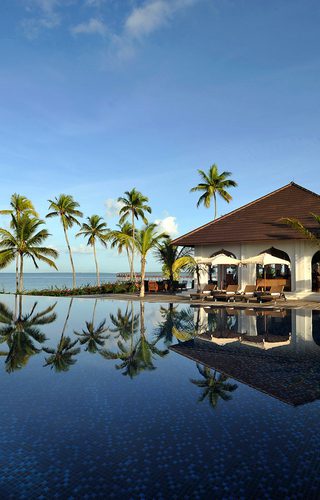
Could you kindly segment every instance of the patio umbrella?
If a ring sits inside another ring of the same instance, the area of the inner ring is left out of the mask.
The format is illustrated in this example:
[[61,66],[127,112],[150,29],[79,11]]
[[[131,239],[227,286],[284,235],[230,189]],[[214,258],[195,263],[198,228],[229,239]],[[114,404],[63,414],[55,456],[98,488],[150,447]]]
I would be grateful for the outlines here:
[[245,259],[240,262],[243,264],[250,264],[250,263],[259,265],[263,266],[264,270],[264,280],[266,280],[266,266],[268,265],[275,264],[286,265],[290,267],[290,261],[277,257],[274,256],[269,253],[265,252],[261,253],[261,254]]
[[218,265],[239,265],[241,261],[240,260],[226,255],[221,253],[221,254],[216,255],[213,257],[195,257],[195,261],[199,264],[215,266]]

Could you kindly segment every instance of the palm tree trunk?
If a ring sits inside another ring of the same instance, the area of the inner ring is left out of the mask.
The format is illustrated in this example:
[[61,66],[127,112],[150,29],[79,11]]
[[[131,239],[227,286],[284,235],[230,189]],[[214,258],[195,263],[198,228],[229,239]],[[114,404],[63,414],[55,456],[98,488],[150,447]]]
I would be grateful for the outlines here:
[[135,239],[135,228],[134,217],[134,213],[132,210],[132,233],[133,241],[132,248],[131,267],[130,273],[131,275],[131,281],[135,280],[134,279],[134,261]]
[[145,335],[145,329],[144,312],[144,304],[141,300],[140,305],[140,334],[143,338]]
[[16,257],[16,266],[15,270],[16,274],[16,294],[18,293],[19,287],[19,255],[17,252]]
[[98,262],[96,254],[96,250],[95,243],[93,243],[93,250],[95,263],[96,269],[97,278],[97,282],[98,288],[100,285],[100,276]]
[[64,232],[68,250],[69,254],[72,271],[73,279],[73,289],[77,288],[76,287],[76,275],[73,260],[72,253],[68,238],[67,231],[64,225],[63,226]]
[[20,272],[19,289],[19,293],[22,293],[23,289],[23,257],[24,256],[20,255]]
[[217,217],[217,205],[216,194],[214,193],[213,197],[214,195],[214,221]]
[[144,297],[145,293],[145,274],[146,260],[144,256],[142,256],[141,259],[141,282],[140,293],[140,297]]
[[66,317],[62,331],[59,344],[60,346],[63,339],[66,329],[70,315],[73,302],[73,297],[72,297],[69,303],[68,309]]
[[95,299],[93,310],[92,319],[92,325],[94,325],[95,321],[95,317],[97,302],[98,299]]

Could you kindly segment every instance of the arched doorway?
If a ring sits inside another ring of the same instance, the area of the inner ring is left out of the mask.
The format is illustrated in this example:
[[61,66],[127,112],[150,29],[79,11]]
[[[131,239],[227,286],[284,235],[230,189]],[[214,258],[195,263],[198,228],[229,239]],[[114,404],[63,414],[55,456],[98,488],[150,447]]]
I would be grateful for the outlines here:
[[[263,283],[268,284],[265,286],[279,285],[283,285],[286,291],[291,291],[291,271],[289,266],[285,264],[271,264],[264,267],[259,265],[256,266],[257,285],[263,285]],[[260,253],[267,253],[273,256],[281,259],[290,262],[290,258],[288,254],[281,250],[274,247],[269,248]]]
[[[216,283],[219,287],[224,288],[228,285],[234,284],[238,284],[238,266],[230,265],[232,266],[222,265],[217,266],[209,266],[209,282]],[[210,255],[210,257],[214,257],[218,255],[223,254],[229,257],[237,258],[235,254],[225,249],[221,249]]]
[[312,259],[312,263],[311,267],[312,271],[312,291],[315,292],[320,292],[320,251],[319,251],[314,254],[314,255]]

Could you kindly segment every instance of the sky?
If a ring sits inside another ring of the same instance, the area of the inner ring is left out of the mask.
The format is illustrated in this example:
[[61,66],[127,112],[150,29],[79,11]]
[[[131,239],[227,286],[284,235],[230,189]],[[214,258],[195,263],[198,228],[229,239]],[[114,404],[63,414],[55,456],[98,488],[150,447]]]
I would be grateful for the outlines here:
[[[148,196],[152,208],[151,221],[156,221],[174,237],[213,219],[213,209],[196,208],[197,195],[189,190],[199,182],[198,169],[207,170],[215,162],[221,170],[231,171],[239,186],[233,190],[230,205],[219,199],[217,212],[221,215],[293,181],[320,193],[319,161],[320,157],[319,117],[320,113],[320,2],[310,0],[117,0],[0,0],[0,161],[2,176],[0,187],[0,208],[8,208],[11,193],[17,192],[30,198],[43,218],[48,210],[48,200],[62,193],[72,194],[86,216],[97,213],[105,218],[111,229],[117,224],[117,198],[134,187]],[[51,235],[47,243],[60,251],[58,266],[60,271],[70,271],[62,229],[58,220],[51,219],[46,222]],[[76,228],[70,234],[77,272],[94,272],[93,258],[84,241],[74,237]],[[118,272],[127,270],[126,258],[113,250],[99,249],[100,266],[103,272]],[[151,254],[148,261],[148,271],[161,269]],[[0,225],[8,226],[8,218],[1,216]],[[31,262],[25,270],[34,271]]]

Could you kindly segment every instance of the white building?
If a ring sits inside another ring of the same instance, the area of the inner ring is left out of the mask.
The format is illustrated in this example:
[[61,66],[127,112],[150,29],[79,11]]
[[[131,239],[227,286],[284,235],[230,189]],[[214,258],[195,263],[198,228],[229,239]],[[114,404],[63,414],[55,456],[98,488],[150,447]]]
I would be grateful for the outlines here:
[[[270,266],[267,271],[268,281],[272,279],[272,284],[278,283],[285,284],[287,290],[292,297],[307,297],[317,299],[320,285],[316,270],[320,270],[320,246],[315,242],[309,240],[302,234],[286,224],[282,218],[296,218],[314,234],[320,234],[320,227],[311,214],[320,215],[320,196],[292,182],[285,186],[229,213],[176,239],[173,244],[184,246],[194,247],[195,256],[206,258],[222,252],[228,253],[241,260],[249,258],[265,251],[290,261],[290,269],[285,266]],[[236,280],[243,289],[246,284],[259,284],[259,268],[253,264],[233,269],[234,275],[223,266],[219,266],[218,275],[218,283]],[[200,273],[200,286],[204,285],[211,278],[206,268]]]

